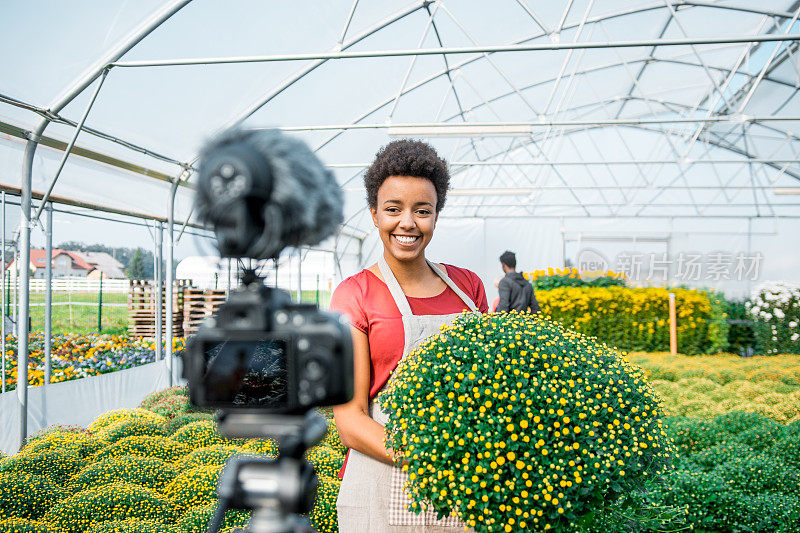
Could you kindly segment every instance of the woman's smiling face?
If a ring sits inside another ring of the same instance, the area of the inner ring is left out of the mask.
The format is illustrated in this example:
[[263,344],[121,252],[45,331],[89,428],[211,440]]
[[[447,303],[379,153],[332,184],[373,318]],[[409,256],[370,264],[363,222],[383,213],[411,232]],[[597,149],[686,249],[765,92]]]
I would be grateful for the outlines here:
[[371,209],[373,220],[378,230],[386,252],[397,260],[407,262],[424,256],[424,250],[432,237],[438,214],[436,210],[437,196],[433,183],[428,179],[410,176],[388,176],[377,191],[377,206]]

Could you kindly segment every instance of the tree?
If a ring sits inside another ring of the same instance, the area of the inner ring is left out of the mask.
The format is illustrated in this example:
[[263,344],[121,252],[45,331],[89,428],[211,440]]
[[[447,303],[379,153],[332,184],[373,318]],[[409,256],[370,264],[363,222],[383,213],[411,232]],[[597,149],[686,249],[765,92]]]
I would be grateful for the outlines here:
[[127,272],[129,279],[140,279],[145,277],[145,267],[144,262],[140,248],[136,248],[133,253]]

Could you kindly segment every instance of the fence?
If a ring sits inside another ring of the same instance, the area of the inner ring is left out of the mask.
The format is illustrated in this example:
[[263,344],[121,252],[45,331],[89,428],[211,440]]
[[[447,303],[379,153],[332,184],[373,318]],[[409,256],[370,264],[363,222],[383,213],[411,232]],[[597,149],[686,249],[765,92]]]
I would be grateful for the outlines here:
[[[52,288],[53,292],[90,292],[97,293],[100,289],[100,279],[76,278],[54,278],[52,281]],[[130,284],[128,279],[104,279],[102,281],[102,289],[104,293],[120,293],[127,294]],[[46,288],[46,283],[44,279],[30,279],[30,292],[45,292]],[[7,283],[11,290],[17,290],[17,283],[15,279],[11,278]]]

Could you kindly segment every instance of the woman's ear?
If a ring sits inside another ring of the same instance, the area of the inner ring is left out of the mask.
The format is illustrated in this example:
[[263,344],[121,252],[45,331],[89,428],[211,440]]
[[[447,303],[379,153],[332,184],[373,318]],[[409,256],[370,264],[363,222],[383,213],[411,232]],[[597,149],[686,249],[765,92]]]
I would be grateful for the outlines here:
[[377,215],[377,208],[373,207],[370,207],[369,209],[371,213],[374,225],[377,229],[378,226]]

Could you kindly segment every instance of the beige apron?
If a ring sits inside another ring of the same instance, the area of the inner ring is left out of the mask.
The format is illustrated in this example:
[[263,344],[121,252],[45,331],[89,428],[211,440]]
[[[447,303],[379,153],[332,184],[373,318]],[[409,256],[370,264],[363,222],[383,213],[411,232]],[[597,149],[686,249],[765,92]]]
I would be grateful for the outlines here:
[[[409,476],[400,469],[380,462],[351,448],[337,502],[339,533],[408,533],[423,532],[430,533],[464,531],[464,524],[453,516],[436,521],[436,512],[428,511],[418,515],[406,510],[406,506],[410,506],[410,500],[403,487]],[[406,297],[382,255],[378,262],[379,269],[401,314],[404,331],[403,359],[426,339],[439,332],[440,326],[452,321],[459,313],[443,315],[414,315]],[[474,303],[438,266],[428,261],[431,268],[463,301],[471,311],[478,312]],[[388,419],[374,398],[369,407],[371,417],[383,426]]]

